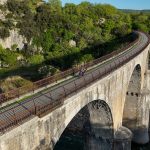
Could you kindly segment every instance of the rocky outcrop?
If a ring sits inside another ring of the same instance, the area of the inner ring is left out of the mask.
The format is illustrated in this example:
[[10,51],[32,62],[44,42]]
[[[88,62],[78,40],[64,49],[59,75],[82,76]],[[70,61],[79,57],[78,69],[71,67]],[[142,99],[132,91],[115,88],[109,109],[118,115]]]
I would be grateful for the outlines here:
[[0,9],[0,20],[5,20],[5,15],[4,14]]
[[[3,48],[11,48],[11,46],[16,45],[17,45],[17,48],[22,49],[24,47],[24,43],[26,43],[26,39],[21,35],[19,35],[18,29],[12,29],[14,30],[10,30],[10,35],[9,37],[4,39],[0,39],[0,46],[1,44]],[[8,11],[4,12],[0,10],[0,20],[5,20],[5,17],[7,13],[7,12]],[[2,5],[6,3],[8,1],[6,0],[0,0],[0,5]]]
[[16,45],[17,45],[17,48],[22,49],[24,47],[24,43],[26,43],[26,39],[21,35],[19,35],[19,33],[17,29],[12,30],[10,32],[10,36],[9,37],[4,39],[0,39],[0,45],[1,43],[2,47],[7,48],[11,48],[11,46]]
[[7,2],[7,0],[0,0],[0,4],[3,4]]
[[69,41],[69,46],[72,47],[76,47],[76,41],[72,40]]

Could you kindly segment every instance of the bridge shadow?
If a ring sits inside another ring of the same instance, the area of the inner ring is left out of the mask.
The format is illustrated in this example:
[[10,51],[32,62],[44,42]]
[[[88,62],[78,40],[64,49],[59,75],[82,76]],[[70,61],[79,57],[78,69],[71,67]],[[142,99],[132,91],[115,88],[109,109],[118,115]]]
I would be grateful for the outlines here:
[[[62,134],[59,140],[56,144],[54,148],[54,150],[88,150],[89,148],[92,144],[93,138],[95,142],[96,140],[98,144],[94,144],[99,146],[103,149],[101,150],[107,150],[111,149],[112,145],[113,133],[112,120],[108,121],[106,115],[110,115],[111,114],[107,114],[106,106],[104,106],[105,108],[101,108],[101,112],[100,112],[99,116],[101,115],[101,118],[103,118],[102,122],[96,123],[92,123],[92,126],[91,123],[90,118],[91,116],[89,108],[88,109],[89,104],[94,105],[96,105],[91,103],[93,102],[90,103],[79,111],[77,115],[73,118],[67,127]],[[102,111],[105,109],[105,112]],[[92,111],[96,111],[95,109]],[[103,112],[103,116],[101,113]]]

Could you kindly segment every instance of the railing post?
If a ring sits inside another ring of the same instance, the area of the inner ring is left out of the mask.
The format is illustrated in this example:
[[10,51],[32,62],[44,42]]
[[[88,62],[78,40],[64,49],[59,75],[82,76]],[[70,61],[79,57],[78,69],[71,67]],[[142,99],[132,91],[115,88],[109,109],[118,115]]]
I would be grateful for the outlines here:
[[38,105],[36,108],[36,115],[39,116],[40,114],[40,110]]
[[120,60],[118,60],[119,64],[118,63],[118,67],[120,67]]
[[116,63],[116,60],[114,61],[115,65],[115,69],[119,68],[118,67]]
[[72,69],[72,76],[74,76],[75,75],[74,66]]
[[74,80],[75,90],[76,92],[77,90],[77,86]]
[[125,56],[126,60],[126,62],[128,62],[128,58],[126,54]]
[[57,83],[57,76],[56,78],[57,74],[56,74],[54,78],[56,83]]
[[49,94],[49,95],[52,100],[52,97],[51,90]]
[[86,86],[86,83],[85,76],[83,76],[84,82]]
[[32,86],[33,94],[34,92],[34,84],[33,82]]
[[0,94],[0,103],[1,105],[4,100],[3,98],[4,96],[4,94]]
[[14,109],[11,111],[13,111],[14,119],[15,119],[15,123],[17,123],[16,115],[15,114]]
[[109,66],[110,68],[110,72],[109,70],[110,74],[112,71],[111,62]]
[[35,112],[35,116],[36,114],[36,105],[34,100],[33,98],[34,107],[35,111],[34,109]]
[[100,75],[100,70],[98,68],[99,77],[100,79],[101,73]]
[[20,96],[19,87],[17,90],[17,95],[19,99]]
[[105,74],[104,75],[108,74],[107,73],[106,67],[104,67],[105,69]]
[[92,72],[91,73],[92,77],[92,78],[94,82],[94,76]]
[[66,91],[64,86],[63,87],[64,92],[66,98],[66,95],[67,97]]

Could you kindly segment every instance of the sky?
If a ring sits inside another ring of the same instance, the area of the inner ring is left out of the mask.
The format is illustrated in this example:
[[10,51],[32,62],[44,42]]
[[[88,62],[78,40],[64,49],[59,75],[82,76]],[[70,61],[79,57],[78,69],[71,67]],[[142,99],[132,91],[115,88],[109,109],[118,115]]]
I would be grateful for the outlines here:
[[[92,3],[103,3],[101,4],[105,3],[110,4],[118,8],[123,9],[139,9],[137,10],[146,9],[150,9],[150,0],[86,0],[87,1],[91,2]],[[66,3],[72,3],[79,4],[81,2],[86,1],[84,0],[61,0],[63,5]]]

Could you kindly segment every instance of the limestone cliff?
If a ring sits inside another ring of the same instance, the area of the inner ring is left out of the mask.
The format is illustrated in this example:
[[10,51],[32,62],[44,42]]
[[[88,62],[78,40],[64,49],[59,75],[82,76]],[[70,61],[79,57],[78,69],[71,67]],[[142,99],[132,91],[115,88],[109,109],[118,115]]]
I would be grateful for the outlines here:
[[0,20],[5,20],[5,16],[0,9]]
[[16,46],[17,44],[17,48],[22,49],[24,47],[24,43],[26,43],[26,40],[23,36],[19,35],[19,33],[17,29],[12,30],[10,32],[10,36],[9,37],[4,39],[0,39],[0,45],[1,43],[2,47],[7,48],[11,48],[11,46],[15,44]]
[[[10,36],[8,38],[2,39],[0,37],[0,45],[2,45],[2,47],[7,48],[11,48],[11,46],[16,45],[17,45],[17,48],[22,49],[24,47],[24,43],[26,43],[26,39],[21,35],[19,33],[18,29],[13,29],[8,32],[10,32]],[[8,11],[2,12],[2,10],[0,10],[0,20],[5,20],[5,17]],[[8,1],[6,0],[0,0],[0,5],[2,5],[6,3]]]
[[3,4],[7,2],[7,0],[0,0],[0,4]]
[[[5,20],[5,14],[0,8],[0,20]],[[0,0],[0,5],[2,5],[6,3],[8,1],[6,0]]]

